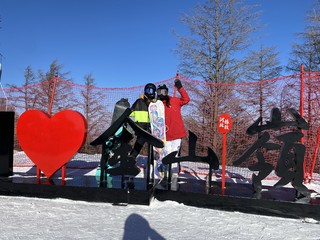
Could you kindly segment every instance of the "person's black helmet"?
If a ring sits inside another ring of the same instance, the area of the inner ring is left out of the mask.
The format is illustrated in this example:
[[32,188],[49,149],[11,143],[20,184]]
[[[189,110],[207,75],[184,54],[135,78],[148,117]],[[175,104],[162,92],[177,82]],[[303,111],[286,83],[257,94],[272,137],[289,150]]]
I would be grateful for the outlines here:
[[167,88],[166,84],[160,84],[159,86],[158,84],[157,90],[160,89],[164,89],[168,91],[168,86]]
[[157,93],[158,99],[163,100],[165,100],[167,98],[168,94],[168,88],[165,84],[161,84],[159,85],[158,85],[157,89]]
[[145,85],[144,91],[144,95],[149,99],[155,99],[156,97],[156,87],[153,83],[149,83]]
[[157,91],[159,95],[161,91],[162,92],[165,92],[160,90],[167,90],[165,91],[167,95],[168,91],[168,86],[167,88],[166,84],[160,84],[159,86],[158,84]]

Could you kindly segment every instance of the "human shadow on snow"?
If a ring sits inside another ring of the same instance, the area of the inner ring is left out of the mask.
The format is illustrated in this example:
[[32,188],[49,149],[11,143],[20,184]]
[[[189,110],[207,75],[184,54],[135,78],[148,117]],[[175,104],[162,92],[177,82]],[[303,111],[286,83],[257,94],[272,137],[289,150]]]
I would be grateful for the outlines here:
[[133,213],[135,214],[132,214],[127,218],[125,223],[124,230],[123,240],[149,240],[147,239],[156,240],[164,240],[165,238],[161,236],[158,232],[151,228],[147,220],[141,216],[137,214]]

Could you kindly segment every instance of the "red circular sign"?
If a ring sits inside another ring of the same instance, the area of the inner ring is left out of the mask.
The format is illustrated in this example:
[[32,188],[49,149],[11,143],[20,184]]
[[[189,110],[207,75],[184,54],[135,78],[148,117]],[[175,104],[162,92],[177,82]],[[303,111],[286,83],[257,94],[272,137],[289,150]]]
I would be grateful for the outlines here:
[[232,122],[231,118],[229,114],[224,113],[219,116],[218,123],[218,132],[222,134],[226,133],[230,131],[232,127]]

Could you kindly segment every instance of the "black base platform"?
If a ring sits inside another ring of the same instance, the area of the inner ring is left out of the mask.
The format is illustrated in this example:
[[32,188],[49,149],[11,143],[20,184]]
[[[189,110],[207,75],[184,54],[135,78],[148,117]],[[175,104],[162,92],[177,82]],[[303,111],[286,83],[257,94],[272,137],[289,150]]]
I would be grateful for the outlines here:
[[103,187],[104,183],[101,183],[102,187],[100,187],[100,183],[95,180],[95,177],[89,176],[79,178],[67,179],[63,181],[60,179],[52,179],[49,181],[45,178],[36,179],[36,177],[26,178],[21,177],[17,178],[0,178],[0,195],[21,196],[45,198],[64,198],[74,200],[79,200],[93,202],[107,202],[117,204],[130,204],[149,205],[155,189],[153,185],[146,186],[144,179],[135,179],[135,187],[133,188],[125,185],[122,189],[120,182],[113,181],[117,183],[112,187]]
[[296,191],[292,188],[277,188],[269,186],[264,186],[261,194],[261,198],[257,199],[253,197],[254,193],[250,184],[227,183],[223,192],[221,189],[221,184],[217,182],[214,182],[211,187],[211,192],[208,188],[208,183],[202,180],[188,180],[184,179],[179,183],[179,187],[178,191],[167,191],[156,188],[155,192],[155,196],[159,201],[171,200],[191,206],[215,209],[231,211],[236,211],[273,216],[277,216],[295,218],[304,218],[308,217],[320,221],[320,196],[308,200],[304,199],[296,199]]
[[103,183],[99,183],[95,176],[88,176],[74,177],[63,181],[59,178],[48,181],[46,178],[40,178],[40,180],[35,177],[22,176],[20,177],[0,177],[0,195],[21,196],[48,198],[63,198],[77,200],[100,202],[105,202],[117,204],[129,204],[150,205],[152,198],[155,198],[161,201],[170,200],[192,206],[198,207],[218,209],[230,211],[237,211],[257,214],[296,218],[302,218],[309,217],[320,221],[320,200],[319,193],[316,197],[302,203],[296,200],[296,191],[292,188],[277,188],[269,186],[263,186],[261,199],[257,199],[253,198],[253,191],[250,184],[234,183],[227,183],[223,192],[221,189],[221,183],[212,181],[211,188],[206,180],[180,178],[178,179],[174,178],[171,183],[164,181],[146,185],[145,179],[141,178],[135,178],[132,182],[124,181],[119,177],[114,177],[110,187],[110,179]]

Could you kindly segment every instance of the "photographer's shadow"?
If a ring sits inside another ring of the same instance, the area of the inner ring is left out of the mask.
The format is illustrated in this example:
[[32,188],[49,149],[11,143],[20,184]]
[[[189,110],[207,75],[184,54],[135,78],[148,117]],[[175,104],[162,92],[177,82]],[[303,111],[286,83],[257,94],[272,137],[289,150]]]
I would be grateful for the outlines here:
[[127,219],[125,223],[123,240],[149,240],[147,239],[156,240],[164,240],[165,238],[163,237],[153,229],[150,226],[147,220],[141,216],[137,214],[131,214]]

